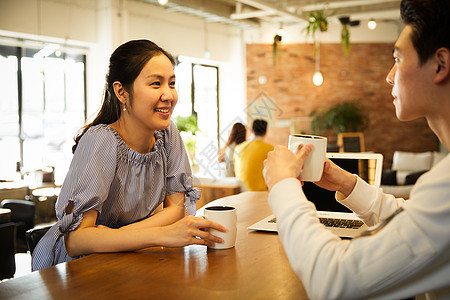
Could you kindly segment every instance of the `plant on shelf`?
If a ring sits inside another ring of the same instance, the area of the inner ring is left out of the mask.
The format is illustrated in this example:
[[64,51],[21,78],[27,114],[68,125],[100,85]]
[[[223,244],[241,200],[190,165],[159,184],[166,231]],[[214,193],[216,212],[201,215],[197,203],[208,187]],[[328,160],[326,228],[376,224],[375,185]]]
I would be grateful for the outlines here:
[[328,29],[328,22],[327,17],[324,12],[323,10],[317,10],[319,11],[310,12],[308,16],[308,24],[306,28],[304,29],[306,32],[306,37],[310,36],[312,37],[315,48],[315,54],[317,53],[319,45],[316,35],[318,31],[322,32],[326,32]]
[[313,118],[311,122],[311,129],[315,134],[319,135],[328,130],[332,130],[336,135],[340,132],[361,132],[368,128],[369,120],[361,111],[359,106],[356,102],[348,101],[344,101],[336,104],[326,110],[320,111],[314,111],[309,115]]
[[177,126],[186,148],[192,165],[195,165],[194,156],[195,158],[196,138],[196,132],[200,130],[197,125],[197,119],[196,115],[191,115],[189,116],[177,116],[174,121]]

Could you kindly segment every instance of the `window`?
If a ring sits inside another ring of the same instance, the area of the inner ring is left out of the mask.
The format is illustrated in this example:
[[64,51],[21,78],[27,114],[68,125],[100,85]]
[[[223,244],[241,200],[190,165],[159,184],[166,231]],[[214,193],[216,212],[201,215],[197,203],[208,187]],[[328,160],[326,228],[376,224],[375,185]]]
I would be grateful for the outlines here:
[[73,144],[73,136],[84,124],[86,117],[85,75],[85,55],[69,51],[61,52],[56,44],[50,44],[41,49],[37,49],[22,47],[0,46],[0,87],[4,95],[0,99],[0,105],[2,113],[0,120],[0,180],[15,180],[31,172],[45,168],[51,167],[55,169],[55,180],[60,184],[65,176],[66,171],[72,157],[71,148]]
[[192,66],[193,89],[192,94],[194,112],[197,116],[198,124],[199,128],[202,130],[203,134],[207,136],[209,140],[207,143],[213,143],[214,147],[218,147],[218,139],[219,131],[218,133],[219,115],[218,106],[219,102],[218,95],[218,68],[213,66],[194,64]]
[[195,155],[194,161],[191,162],[193,171],[205,176],[212,177],[218,176],[220,171],[217,158],[219,143],[219,68],[215,66],[204,64],[195,59],[191,59],[186,57],[179,57],[179,62],[175,70],[177,78],[178,103],[174,113],[174,120],[178,115],[185,116],[196,115],[197,119],[197,124],[200,131],[196,134]]

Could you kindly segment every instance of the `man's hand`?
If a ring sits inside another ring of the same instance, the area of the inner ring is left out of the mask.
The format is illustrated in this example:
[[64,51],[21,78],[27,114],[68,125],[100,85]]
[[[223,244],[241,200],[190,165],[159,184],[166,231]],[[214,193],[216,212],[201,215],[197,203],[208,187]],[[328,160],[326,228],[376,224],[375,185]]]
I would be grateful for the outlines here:
[[337,191],[341,193],[346,197],[350,195],[353,190],[356,183],[356,176],[350,173],[336,165],[330,160],[328,159],[325,161],[323,174],[321,180],[314,183],[321,187],[331,191]]
[[277,183],[287,178],[297,178],[301,181],[300,175],[305,159],[309,155],[313,148],[313,145],[309,144],[304,146],[300,145],[295,156],[287,147],[283,146],[276,146],[274,151],[269,152],[267,158],[264,162],[264,168],[263,173],[265,180],[266,184],[270,190]]

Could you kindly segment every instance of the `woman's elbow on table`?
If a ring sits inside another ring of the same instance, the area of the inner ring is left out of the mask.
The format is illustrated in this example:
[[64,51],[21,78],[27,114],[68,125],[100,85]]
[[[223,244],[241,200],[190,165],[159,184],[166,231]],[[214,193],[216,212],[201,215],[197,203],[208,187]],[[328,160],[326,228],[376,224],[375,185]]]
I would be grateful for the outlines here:
[[95,225],[98,213],[96,210],[89,210],[83,214],[83,218],[81,222],[77,228],[69,232],[64,235],[64,244],[67,254],[71,257],[77,257],[83,255],[91,254],[93,252],[89,250],[92,245],[91,239],[89,237],[89,231],[96,228],[96,225]]
[[65,234],[64,237],[64,243],[65,249],[68,255],[73,258],[78,257],[82,255],[86,255],[88,253],[83,253],[80,248],[77,242],[76,243],[77,239],[78,238],[73,236],[79,233],[78,232],[72,231],[70,232]]

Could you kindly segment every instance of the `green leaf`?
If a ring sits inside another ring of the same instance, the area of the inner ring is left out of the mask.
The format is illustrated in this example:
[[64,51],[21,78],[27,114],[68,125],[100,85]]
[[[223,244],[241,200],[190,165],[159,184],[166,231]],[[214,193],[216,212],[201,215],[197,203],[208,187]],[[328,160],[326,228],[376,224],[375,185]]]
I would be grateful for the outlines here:
[[182,132],[180,131],[190,132],[195,135],[195,133],[200,130],[199,129],[197,125],[197,119],[195,115],[191,115],[187,117],[181,116],[177,116],[175,120],[175,124],[176,124],[179,131]]

